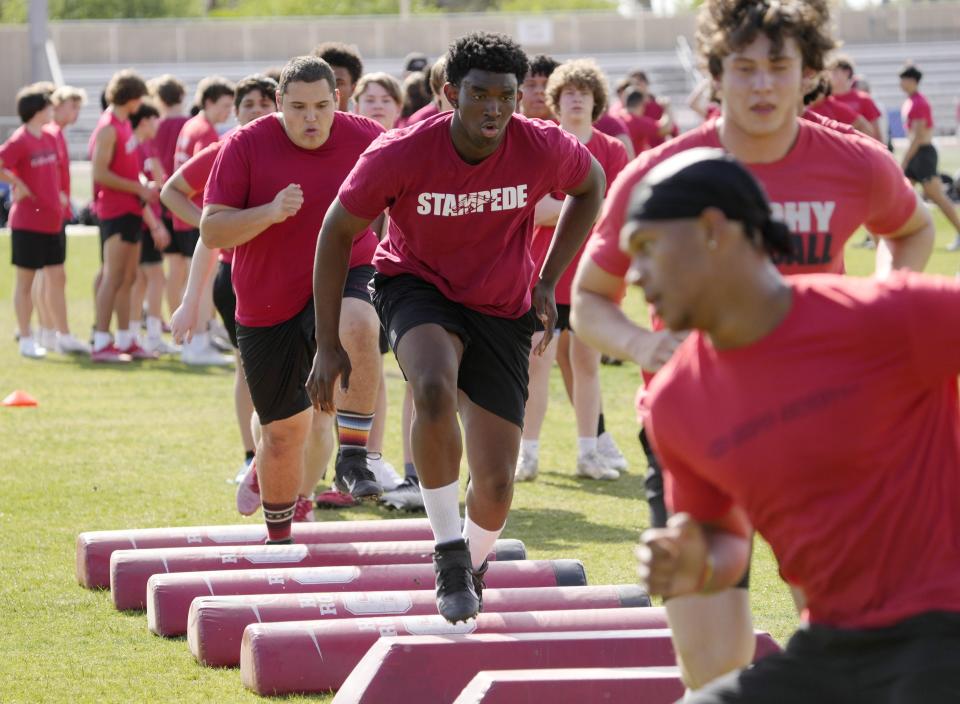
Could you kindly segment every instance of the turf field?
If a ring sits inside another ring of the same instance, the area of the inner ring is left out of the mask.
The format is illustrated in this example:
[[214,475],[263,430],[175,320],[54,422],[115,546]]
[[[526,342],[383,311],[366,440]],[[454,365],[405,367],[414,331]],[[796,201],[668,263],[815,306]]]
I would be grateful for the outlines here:
[[[77,585],[74,575],[74,538],[83,530],[237,522],[230,479],[242,459],[232,408],[231,371],[186,368],[178,362],[162,361],[120,368],[91,365],[87,360],[53,355],[45,361],[22,360],[11,337],[15,328],[11,299],[13,270],[9,263],[10,237],[0,236],[0,395],[24,388],[40,400],[38,409],[0,409],[0,679],[0,702],[242,702],[256,699],[241,686],[237,671],[199,668],[182,639],[164,640],[147,632],[144,615],[115,612],[108,592],[88,592]],[[639,530],[646,526],[647,512],[642,496],[643,457],[637,442],[632,401],[638,378],[635,366],[604,367],[602,375],[607,424],[631,463],[630,473],[617,482],[602,483],[573,479],[576,445],[574,422],[557,373],[552,380],[551,405],[541,443],[541,475],[537,483],[519,485],[505,536],[524,540],[531,558],[580,558],[592,585],[634,581],[633,547]],[[765,544],[757,541],[751,589],[756,625],[783,641],[797,624],[792,604]],[[77,334],[84,335],[92,319],[91,280],[98,262],[96,237],[70,237],[68,264],[70,318]],[[390,427],[385,455],[396,464],[400,463],[399,402],[402,396],[401,378],[393,362],[389,363]],[[938,243],[928,271],[953,275],[960,264],[960,256],[943,250],[952,235],[938,212]],[[850,247],[846,257],[850,273],[863,276],[871,271],[873,253]],[[371,508],[317,514],[323,520],[382,517],[389,520],[393,514]],[[634,316],[643,317],[640,297],[632,291],[627,303]]]

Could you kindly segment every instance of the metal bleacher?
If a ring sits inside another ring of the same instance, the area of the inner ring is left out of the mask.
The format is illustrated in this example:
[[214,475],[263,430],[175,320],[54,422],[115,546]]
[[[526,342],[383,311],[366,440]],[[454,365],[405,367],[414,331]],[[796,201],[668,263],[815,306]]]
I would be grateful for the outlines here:
[[[854,59],[859,73],[869,81],[874,98],[886,110],[897,110],[905,97],[899,87],[898,71],[908,60],[916,63],[924,73],[921,89],[932,103],[937,133],[950,135],[957,129],[957,101],[960,93],[960,41],[895,44],[860,44],[844,46],[842,51]],[[685,107],[685,99],[692,86],[692,80],[675,52],[601,54],[593,56],[613,82],[630,70],[639,67],[648,72],[654,92],[659,96],[669,98],[676,107],[681,127],[689,127],[693,118]],[[75,159],[87,159],[87,141],[99,116],[99,97],[103,87],[114,71],[125,67],[106,64],[65,65],[61,67],[65,83],[86,89],[90,98],[77,123],[69,132],[71,157]],[[190,63],[142,64],[129,66],[147,78],[167,73],[177,75],[192,91],[203,76],[217,74],[236,80],[251,73],[284,64],[285,56],[271,62]],[[402,58],[371,59],[364,62],[367,70],[399,74]],[[575,58],[571,55],[556,54],[558,60]]]

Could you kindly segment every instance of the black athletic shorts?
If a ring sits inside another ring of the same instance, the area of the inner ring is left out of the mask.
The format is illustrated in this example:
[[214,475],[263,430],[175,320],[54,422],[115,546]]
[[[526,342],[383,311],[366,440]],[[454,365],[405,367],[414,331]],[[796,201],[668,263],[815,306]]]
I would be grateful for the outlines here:
[[183,231],[171,230],[171,242],[164,251],[165,254],[179,254],[189,258],[193,256],[195,249],[200,238],[199,229],[191,229],[193,230]]
[[162,263],[162,253],[156,247],[151,233],[148,228],[143,228],[140,257],[140,265],[148,265]]
[[66,235],[64,229],[59,233],[43,233],[29,230],[13,229],[11,233],[11,259],[14,266],[25,269],[38,270],[48,266],[55,266],[64,264],[66,255]]
[[960,701],[960,613],[927,612],[886,628],[854,630],[812,626],[800,629],[790,640],[784,652],[767,656],[745,670],[722,677],[684,700],[692,704],[755,704],[773,702],[780,704],[808,704],[813,701],[829,704],[954,704]]
[[[314,306],[311,298],[300,312],[291,319],[270,327],[249,327],[236,323],[237,345],[254,405],[262,424],[293,417],[311,406],[305,387],[316,351]],[[372,266],[360,266],[349,270],[342,297],[371,301],[367,286],[373,271]]]
[[143,232],[143,221],[141,215],[131,214],[128,213],[115,218],[100,221],[101,255],[103,246],[107,241],[111,237],[119,234],[123,242],[131,244],[136,244],[140,242]]
[[458,376],[458,387],[477,405],[522,428],[528,389],[529,356],[535,316],[532,309],[515,320],[483,314],[447,299],[435,286],[412,275],[386,277],[378,273],[374,276],[372,300],[394,351],[403,335],[413,328],[425,324],[436,324],[460,337],[465,345]]
[[[572,330],[570,323],[570,316],[571,306],[566,304],[556,304],[557,310],[557,319],[555,327],[555,332],[561,332],[567,330]],[[544,327],[538,316],[534,315],[534,332],[544,332]]]
[[226,262],[220,262],[213,283],[213,302],[222,319],[233,347],[238,347],[237,332],[235,317],[236,298],[232,283],[231,264]]
[[379,350],[382,355],[387,354],[390,350],[389,341],[385,330],[381,324],[379,332]]
[[933,177],[938,176],[938,154],[936,148],[932,145],[921,145],[915,154],[908,163],[905,170],[905,175],[912,181],[922,183]]

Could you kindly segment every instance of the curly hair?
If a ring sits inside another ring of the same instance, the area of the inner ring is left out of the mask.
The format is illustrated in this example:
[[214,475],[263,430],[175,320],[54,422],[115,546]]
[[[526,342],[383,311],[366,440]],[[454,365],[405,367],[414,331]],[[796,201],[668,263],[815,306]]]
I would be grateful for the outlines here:
[[459,86],[462,80],[471,69],[475,69],[497,73],[513,74],[517,79],[518,84],[522,83],[528,71],[529,65],[527,57],[520,45],[505,33],[475,32],[459,38],[450,47],[447,53],[447,79],[451,84]]
[[108,83],[104,93],[105,98],[108,104],[117,105],[123,105],[131,101],[139,99],[148,94],[146,82],[136,73],[128,68],[115,73]]
[[608,93],[607,82],[599,65],[593,59],[578,59],[565,62],[557,67],[551,74],[546,87],[546,98],[548,106],[554,114],[560,115],[559,105],[561,94],[566,87],[572,86],[579,90],[592,92],[594,101],[591,118],[591,122],[595,122],[603,113],[607,107]]
[[327,62],[332,67],[338,67],[345,68],[351,76],[351,83],[356,84],[363,75],[363,65],[361,56],[355,47],[341,42],[324,42],[314,49],[313,54]]
[[803,68],[822,71],[826,54],[837,46],[829,28],[830,14],[828,0],[707,0],[701,8],[697,23],[697,43],[711,75],[715,78],[722,76],[722,60],[730,54],[752,43],[761,32],[769,38],[775,51],[780,51],[786,38],[794,38],[802,55]]
[[560,66],[560,62],[548,55],[540,54],[529,59],[529,76],[541,76],[549,78],[556,69]]

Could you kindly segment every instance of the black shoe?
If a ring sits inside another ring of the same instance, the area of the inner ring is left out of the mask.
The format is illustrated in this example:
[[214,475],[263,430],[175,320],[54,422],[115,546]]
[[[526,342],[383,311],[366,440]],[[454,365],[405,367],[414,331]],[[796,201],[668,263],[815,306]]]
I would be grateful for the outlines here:
[[334,484],[339,491],[350,495],[357,500],[377,500],[383,494],[383,488],[376,480],[374,474],[368,469],[366,449],[347,449],[338,451],[335,468],[335,479]]
[[483,607],[483,599],[482,594],[485,587],[484,578],[489,566],[488,562],[486,559],[479,569],[472,572],[473,584],[479,603],[478,611],[482,611]]
[[287,538],[278,540],[272,540],[268,538],[265,541],[265,545],[290,545],[294,544],[292,536]]
[[469,550],[465,540],[461,539],[437,545],[433,554],[433,561],[436,578],[437,608],[440,615],[453,624],[476,617],[480,608],[480,600],[475,587],[476,577],[473,569]]

